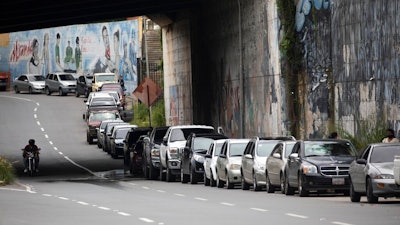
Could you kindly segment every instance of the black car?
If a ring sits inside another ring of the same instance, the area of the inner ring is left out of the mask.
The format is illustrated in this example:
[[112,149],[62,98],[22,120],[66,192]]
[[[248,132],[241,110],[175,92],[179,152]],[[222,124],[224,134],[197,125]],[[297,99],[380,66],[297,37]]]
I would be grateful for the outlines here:
[[204,158],[210,146],[213,142],[215,140],[223,139],[227,139],[226,135],[210,133],[206,134],[198,134],[192,133],[194,134],[189,135],[185,146],[181,155],[181,182],[186,183],[190,181],[191,184],[196,184],[198,181],[203,180],[204,166]]
[[357,152],[351,142],[347,140],[325,139],[321,140],[316,140],[298,141],[294,146],[287,162],[285,170],[285,195],[293,195],[296,188],[301,196],[307,196],[310,191],[317,191],[322,192],[333,191],[342,192],[348,195],[349,189],[349,169],[351,162],[355,160],[357,156]]
[[151,179],[155,179],[158,177],[160,164],[159,149],[164,137],[169,127],[170,126],[164,126],[162,127],[157,127],[152,130],[149,136],[143,139],[144,143],[143,158],[143,173],[145,178]]
[[76,97],[80,97],[78,96],[83,95],[87,98],[92,89],[92,82],[93,76],[91,75],[80,75],[77,80],[76,87],[76,91],[75,93]]
[[131,173],[132,174],[137,174],[138,172],[142,172],[142,162],[143,144],[143,140],[148,134],[148,133],[152,131],[152,127],[140,127],[136,128],[133,128],[127,132],[124,142],[123,140],[124,146],[123,150],[124,152],[124,170],[128,169]]

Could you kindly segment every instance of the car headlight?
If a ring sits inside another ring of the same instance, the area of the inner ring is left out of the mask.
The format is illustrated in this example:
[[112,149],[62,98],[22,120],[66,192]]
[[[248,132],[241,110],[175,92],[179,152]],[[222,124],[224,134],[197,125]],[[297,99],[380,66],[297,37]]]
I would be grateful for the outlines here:
[[171,148],[167,151],[169,152],[169,156],[172,158],[178,158],[179,150],[178,148]]
[[151,156],[154,157],[159,157],[160,156],[160,152],[159,149],[152,149],[151,152]]
[[231,164],[230,166],[230,170],[240,170],[241,166],[240,164]]
[[200,163],[204,163],[204,157],[196,154],[194,154],[193,157],[195,160],[196,161]]
[[382,174],[375,176],[375,179],[394,179],[394,175],[388,174]]
[[318,173],[317,167],[315,165],[309,164],[303,164],[302,163],[301,168],[303,172],[303,174],[314,174]]

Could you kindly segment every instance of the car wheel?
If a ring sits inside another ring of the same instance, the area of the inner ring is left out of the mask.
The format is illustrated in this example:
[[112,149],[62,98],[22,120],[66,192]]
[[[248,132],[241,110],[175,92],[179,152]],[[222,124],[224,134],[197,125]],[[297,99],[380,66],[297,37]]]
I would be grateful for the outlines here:
[[211,187],[215,187],[216,185],[216,181],[214,177],[213,176],[212,169],[210,172],[210,185]]
[[294,188],[290,186],[289,180],[287,176],[285,174],[285,195],[293,195],[294,193]]
[[15,93],[20,93],[20,91],[18,87],[19,86],[14,86]]
[[243,173],[242,172],[241,179],[241,184],[242,190],[249,190],[250,186],[250,185],[246,183]]
[[167,161],[166,176],[166,181],[169,182],[173,182],[175,179],[175,177],[172,173],[171,169],[168,168],[168,159],[167,157]]
[[366,191],[367,199],[368,203],[377,203],[378,201],[378,197],[374,196],[373,193],[372,181],[369,177],[367,180],[367,184]]
[[308,190],[305,189],[303,185],[303,179],[301,174],[299,174],[298,177],[298,189],[299,195],[300,197],[304,197],[308,196]]
[[160,162],[159,177],[160,181],[165,181],[166,179],[165,173],[163,172],[164,168],[161,164]]
[[234,184],[230,181],[227,171],[226,174],[226,178],[227,182],[226,180],[227,185],[227,189],[233,189],[234,188]]
[[102,148],[102,147],[99,141],[97,141],[97,146],[98,148]]
[[189,180],[187,175],[185,174],[184,173],[182,167],[181,169],[181,173],[180,171],[181,177],[181,183],[188,183]]
[[210,186],[210,179],[208,179],[205,172],[203,174],[203,178],[204,186]]
[[59,96],[64,96],[66,94],[61,90],[63,89],[59,88]]
[[33,93],[32,87],[29,87],[28,91],[30,95],[31,94]]
[[193,170],[190,166],[189,171],[190,169],[190,184],[197,184],[198,181],[197,180],[196,174],[194,170],[194,168]]
[[253,190],[255,191],[259,191],[263,188],[259,185],[258,186],[258,182],[255,174],[253,171]]
[[45,87],[45,91],[46,95],[51,95],[51,91],[50,91],[49,87]]
[[223,188],[224,186],[224,182],[221,180],[220,179],[218,175],[217,176],[217,180],[216,178],[217,182],[217,187],[219,188]]
[[281,172],[280,177],[280,185],[281,193],[284,194],[285,192],[285,177]]
[[268,172],[266,172],[266,190],[268,193],[272,193],[276,190],[275,189],[271,183],[269,177]]
[[89,144],[93,144],[93,137],[92,139],[88,133],[87,136],[87,141]]

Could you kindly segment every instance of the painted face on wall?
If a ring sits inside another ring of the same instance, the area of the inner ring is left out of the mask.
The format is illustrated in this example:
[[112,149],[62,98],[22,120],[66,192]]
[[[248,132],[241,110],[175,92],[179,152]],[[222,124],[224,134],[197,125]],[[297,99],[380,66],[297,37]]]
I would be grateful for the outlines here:
[[105,48],[105,57],[108,59],[110,59],[110,46],[109,39],[108,30],[104,27],[102,30],[102,35],[103,41]]

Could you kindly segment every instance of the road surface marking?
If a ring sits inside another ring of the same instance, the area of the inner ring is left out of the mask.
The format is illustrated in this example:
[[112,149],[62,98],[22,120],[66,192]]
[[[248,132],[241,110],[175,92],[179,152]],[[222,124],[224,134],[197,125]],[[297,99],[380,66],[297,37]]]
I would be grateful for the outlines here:
[[45,138],[48,139],[50,137],[46,134],[45,133]]
[[149,190],[151,188],[144,186],[141,187],[144,189]]
[[41,194],[43,195],[41,196],[52,197],[52,195],[50,194]]
[[26,190],[15,189],[13,188],[8,188],[0,187],[0,190],[15,191],[26,192]]
[[11,98],[25,101],[32,102],[32,100],[24,98],[10,96],[6,96],[0,95],[0,97]]
[[269,210],[258,208],[250,208],[251,210],[263,212],[267,212]]
[[290,213],[286,213],[285,215],[298,218],[306,219],[309,217],[302,215],[294,214]]
[[37,125],[40,126],[41,125],[39,121],[37,121]]
[[336,221],[333,221],[332,224],[341,225],[352,225],[352,224],[340,222]]
[[94,173],[94,172],[87,168],[78,164],[69,158],[70,157],[65,156],[64,158],[71,163],[76,166],[88,172],[94,176],[101,178],[100,176]]
[[141,217],[140,219],[139,217],[139,220],[149,223],[153,223],[154,221],[150,219]]
[[88,205],[90,204],[82,201],[77,201],[78,204],[84,205]]
[[164,193],[166,192],[163,190],[157,190],[157,192]]
[[40,106],[39,102],[36,102],[36,105],[39,106]]
[[193,198],[200,201],[207,201],[209,200],[204,198],[198,197]]
[[130,185],[134,186],[138,185],[135,183],[129,183]]
[[119,215],[126,216],[130,216],[130,214],[129,213],[119,212],[118,213]]
[[100,206],[100,207],[97,208],[104,210],[108,210],[107,211],[111,209],[107,207]]
[[56,147],[52,148],[56,151],[58,151],[58,148]]
[[58,153],[61,155],[63,155],[63,153],[61,152]]
[[48,144],[53,145],[53,142],[51,141],[48,142],[50,143]]
[[44,132],[45,131],[43,127],[41,127],[41,131]]
[[224,202],[219,203],[222,205],[229,206],[235,206],[235,204]]
[[177,193],[173,194],[180,197],[185,197],[185,195]]
[[38,109],[36,106],[34,109],[35,113]]
[[59,199],[64,200],[70,200],[68,198],[64,197],[58,197]]
[[37,114],[34,114],[34,118],[37,119]]
[[21,186],[25,187],[25,191],[29,193],[36,194],[36,190],[35,192],[34,190],[31,186],[27,185],[17,182],[15,182]]

